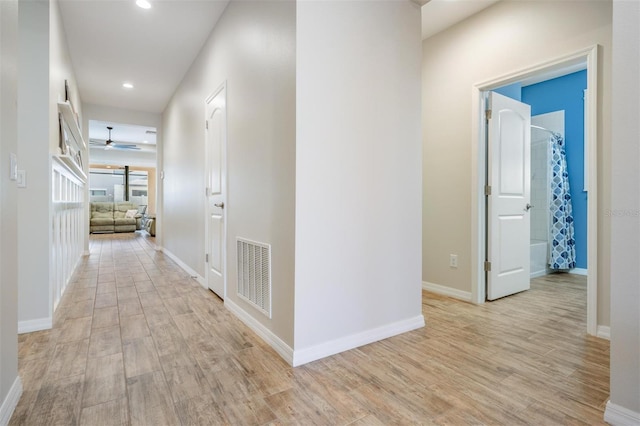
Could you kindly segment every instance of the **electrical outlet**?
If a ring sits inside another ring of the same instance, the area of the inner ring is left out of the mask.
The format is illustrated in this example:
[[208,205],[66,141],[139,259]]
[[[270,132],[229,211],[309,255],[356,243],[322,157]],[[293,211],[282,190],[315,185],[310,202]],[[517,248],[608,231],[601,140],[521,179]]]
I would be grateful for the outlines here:
[[458,256],[455,254],[450,254],[450,261],[449,266],[453,268],[457,268],[458,266]]

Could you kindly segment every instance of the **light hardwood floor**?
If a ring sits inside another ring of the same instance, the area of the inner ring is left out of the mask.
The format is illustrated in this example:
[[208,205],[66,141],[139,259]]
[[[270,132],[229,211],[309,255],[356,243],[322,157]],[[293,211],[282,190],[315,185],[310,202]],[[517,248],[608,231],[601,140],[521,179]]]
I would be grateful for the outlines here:
[[156,252],[146,239],[135,233],[91,237],[91,255],[83,260],[55,315],[53,330],[19,335],[19,370],[25,390],[11,421],[12,425],[154,425],[223,424],[254,425],[270,424],[369,425],[408,424],[471,425],[510,425],[601,424],[609,389],[609,342],[586,335],[586,287],[584,277],[560,274],[534,280],[530,291],[479,306],[424,292],[423,307],[427,327],[292,369],[278,355],[222,306],[220,299],[203,288],[163,254]]

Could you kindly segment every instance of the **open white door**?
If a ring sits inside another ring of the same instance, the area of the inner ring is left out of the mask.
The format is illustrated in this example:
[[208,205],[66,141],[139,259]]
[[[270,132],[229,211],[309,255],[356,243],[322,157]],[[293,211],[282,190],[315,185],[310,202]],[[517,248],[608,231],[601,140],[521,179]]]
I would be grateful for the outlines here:
[[224,86],[207,99],[206,106],[206,238],[206,279],[208,288],[215,292],[218,296],[224,299],[225,295],[225,263],[226,255],[225,251],[226,241],[225,210],[226,193],[226,89]]
[[487,194],[487,224],[487,299],[492,300],[526,290],[530,288],[530,135],[530,106],[496,93],[489,93],[488,136]]

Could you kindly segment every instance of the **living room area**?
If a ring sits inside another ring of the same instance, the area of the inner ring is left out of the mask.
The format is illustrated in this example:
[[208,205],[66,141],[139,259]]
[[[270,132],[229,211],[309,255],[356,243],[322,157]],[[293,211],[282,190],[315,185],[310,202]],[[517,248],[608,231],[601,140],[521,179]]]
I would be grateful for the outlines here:
[[104,234],[137,232],[156,237],[156,129],[152,127],[95,120],[89,120],[89,172],[88,176],[89,190],[89,213],[90,217],[89,234]]

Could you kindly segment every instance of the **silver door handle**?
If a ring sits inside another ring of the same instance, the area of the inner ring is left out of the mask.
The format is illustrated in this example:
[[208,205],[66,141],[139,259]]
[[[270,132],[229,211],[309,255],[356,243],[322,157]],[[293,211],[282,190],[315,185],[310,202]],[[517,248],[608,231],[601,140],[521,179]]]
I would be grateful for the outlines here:
[[528,203],[526,205],[525,211],[529,211],[530,209],[534,207],[534,206]]
[[222,203],[218,203],[214,204],[214,206],[219,208],[224,209],[224,202],[220,202]]

